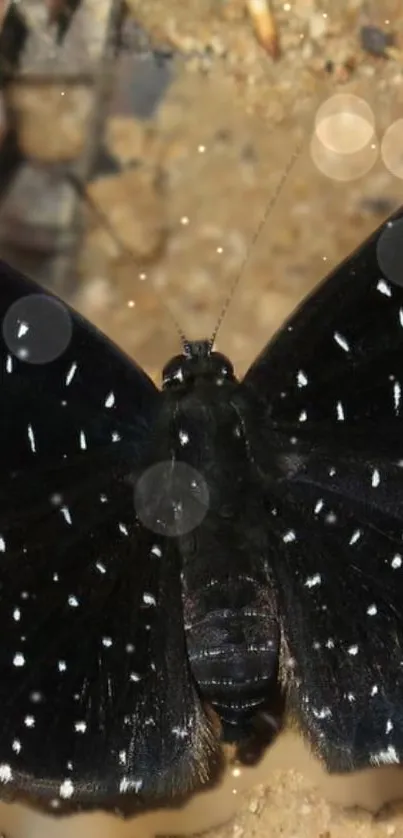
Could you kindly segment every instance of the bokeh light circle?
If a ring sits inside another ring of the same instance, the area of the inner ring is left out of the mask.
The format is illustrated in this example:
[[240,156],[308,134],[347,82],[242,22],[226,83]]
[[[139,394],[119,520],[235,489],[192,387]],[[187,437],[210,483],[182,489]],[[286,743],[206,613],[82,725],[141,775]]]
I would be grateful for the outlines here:
[[5,315],[2,325],[2,331],[5,342],[10,352],[20,360],[33,364],[43,364],[51,362],[62,355],[70,343],[73,329],[71,316],[67,308],[60,300],[45,294],[38,293],[21,297],[10,306]]
[[381,145],[381,154],[385,167],[395,176],[403,180],[403,117],[392,123],[386,131],[383,137]]
[[208,510],[209,504],[209,491],[205,480],[201,474],[195,469],[183,462],[162,461],[145,470],[136,483],[134,497],[136,513],[145,527],[156,533],[171,537],[184,535],[190,532],[202,522]]

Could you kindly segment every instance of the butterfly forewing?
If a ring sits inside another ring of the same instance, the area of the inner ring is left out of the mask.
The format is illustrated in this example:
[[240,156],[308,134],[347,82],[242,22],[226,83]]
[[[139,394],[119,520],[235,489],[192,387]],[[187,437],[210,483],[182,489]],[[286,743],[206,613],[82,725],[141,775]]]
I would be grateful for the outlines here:
[[[403,405],[401,398],[403,383],[403,289],[382,272],[378,258],[380,238],[387,227],[383,226],[331,275],[289,320],[248,371],[243,386],[258,402],[260,422],[253,430],[251,447],[261,478],[272,548],[269,561],[276,587],[283,634],[282,679],[289,692],[290,706],[316,749],[331,770],[342,770],[402,761],[403,753]],[[401,230],[401,210],[387,224]]]
[[[0,273],[0,319],[4,327],[0,339],[1,391],[0,428],[0,713],[0,778],[2,797],[20,796],[57,813],[80,808],[115,808],[128,812],[182,795],[206,778],[211,747],[210,734],[190,677],[186,656],[181,600],[179,557],[174,541],[145,529],[136,518],[132,476],[141,460],[152,423],[158,411],[160,394],[144,373],[93,327],[66,306],[71,335],[59,357],[34,363],[26,351],[38,325],[32,299],[43,290],[3,264]],[[10,310],[15,319],[15,330],[10,320]]]

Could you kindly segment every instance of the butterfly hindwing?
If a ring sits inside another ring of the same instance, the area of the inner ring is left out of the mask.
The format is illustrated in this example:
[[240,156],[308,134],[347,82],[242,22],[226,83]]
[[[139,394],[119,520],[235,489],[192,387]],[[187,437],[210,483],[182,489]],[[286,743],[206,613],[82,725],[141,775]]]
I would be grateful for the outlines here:
[[[212,747],[210,731],[191,680],[186,655],[181,598],[179,557],[174,541],[145,529],[136,518],[131,475],[140,462],[152,421],[158,411],[160,394],[144,373],[80,316],[65,306],[71,322],[71,338],[61,355],[46,363],[33,363],[12,352],[4,327],[0,339],[1,395],[0,418],[0,705],[0,794],[7,799],[17,795],[58,814],[81,808],[118,808],[127,812],[166,802],[173,795],[184,795],[207,776]],[[0,322],[4,324],[13,304],[43,290],[6,266],[0,265]],[[36,328],[29,316],[18,320],[13,340]]]
[[329,277],[299,309],[262,353],[245,376],[243,387],[259,401],[260,425],[254,432],[251,448],[260,476],[272,549],[269,562],[277,595],[283,641],[281,668],[291,710],[328,768],[337,771],[403,761],[403,400],[403,288],[384,275],[377,260],[380,237],[394,224],[401,225],[401,209]]

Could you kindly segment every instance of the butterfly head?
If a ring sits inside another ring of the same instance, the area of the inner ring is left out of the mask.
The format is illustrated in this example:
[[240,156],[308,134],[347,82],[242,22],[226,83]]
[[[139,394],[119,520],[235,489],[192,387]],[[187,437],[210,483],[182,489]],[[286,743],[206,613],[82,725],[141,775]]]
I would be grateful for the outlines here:
[[189,341],[184,346],[183,353],[172,358],[165,366],[162,373],[163,389],[186,389],[202,381],[207,381],[216,386],[221,386],[227,382],[236,382],[233,366],[228,358],[223,354],[213,351],[211,341],[207,340],[200,341]]

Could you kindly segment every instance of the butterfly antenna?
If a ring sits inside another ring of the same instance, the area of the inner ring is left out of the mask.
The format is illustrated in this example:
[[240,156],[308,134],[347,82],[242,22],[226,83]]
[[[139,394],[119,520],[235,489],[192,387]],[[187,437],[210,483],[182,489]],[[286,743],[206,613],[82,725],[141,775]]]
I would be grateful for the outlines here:
[[215,328],[209,342],[211,350],[215,343],[217,335],[237,288],[244,273],[246,266],[249,261],[251,253],[274,207],[292,168],[299,157],[304,143],[303,139],[296,147],[290,158],[272,195],[257,226],[239,270],[234,279],[231,285],[228,295],[225,300]]
[[[130,248],[126,246],[119,236],[105,213],[99,207],[91,197],[78,177],[70,172],[66,172],[66,177],[78,194],[88,205],[95,216],[106,230],[111,238],[115,243],[120,251],[132,260],[136,261],[136,255]],[[184,352],[188,351],[189,342],[169,306],[158,297],[159,302],[162,306],[170,318],[178,334]]]

